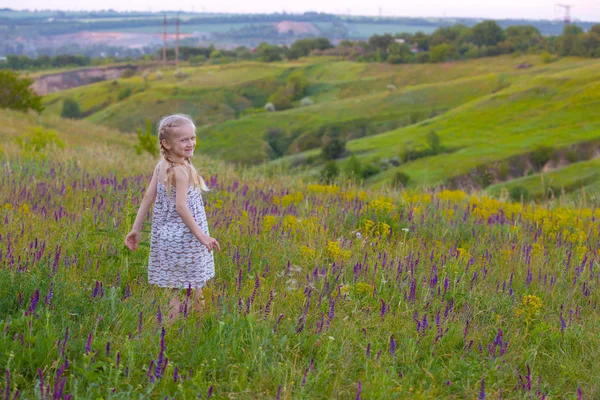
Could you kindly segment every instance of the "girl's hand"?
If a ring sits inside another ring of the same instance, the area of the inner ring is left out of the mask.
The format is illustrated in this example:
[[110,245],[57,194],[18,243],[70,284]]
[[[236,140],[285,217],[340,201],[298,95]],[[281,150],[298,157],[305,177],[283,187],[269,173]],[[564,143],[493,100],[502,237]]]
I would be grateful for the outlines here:
[[202,235],[198,240],[208,248],[209,252],[215,249],[219,251],[221,250],[219,244],[217,240],[207,235]]
[[140,241],[140,232],[138,231],[132,230],[126,237],[125,241],[125,245],[132,251],[136,250]]

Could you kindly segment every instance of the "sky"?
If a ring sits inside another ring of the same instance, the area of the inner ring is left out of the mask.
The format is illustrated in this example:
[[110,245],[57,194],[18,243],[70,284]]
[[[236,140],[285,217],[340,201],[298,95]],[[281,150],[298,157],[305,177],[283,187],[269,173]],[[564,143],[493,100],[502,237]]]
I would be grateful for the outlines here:
[[[208,1],[180,0],[84,0],[0,0],[0,6],[16,9],[90,10],[112,9],[123,11],[158,11],[169,10],[244,13],[261,13],[282,12],[301,13],[307,11],[313,11],[340,14],[361,15],[405,16],[414,17],[478,17],[495,19],[512,18],[535,19],[562,19],[565,11],[550,0],[508,1],[456,0],[450,2],[446,0],[423,0],[412,2],[400,2],[396,0],[331,0],[327,1],[315,0],[292,1],[288,0],[255,0],[251,1],[229,0]],[[587,21],[600,21],[600,0],[578,0],[574,2],[566,2],[562,4],[571,4],[571,18]]]

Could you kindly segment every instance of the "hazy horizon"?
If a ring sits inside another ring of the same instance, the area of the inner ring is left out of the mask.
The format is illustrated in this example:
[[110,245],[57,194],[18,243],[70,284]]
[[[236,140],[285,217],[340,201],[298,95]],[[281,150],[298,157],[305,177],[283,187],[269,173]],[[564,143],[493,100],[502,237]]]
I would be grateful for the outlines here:
[[[321,1],[307,0],[299,4],[287,4],[271,0],[257,0],[251,4],[241,4],[234,0],[224,0],[217,3],[202,4],[187,0],[172,0],[167,3],[156,0],[133,0],[127,3],[115,0],[89,0],[85,2],[70,0],[54,0],[49,7],[48,2],[40,0],[23,0],[14,5],[11,0],[4,7],[20,10],[98,11],[112,9],[123,12],[128,11],[174,11],[228,13],[272,13],[276,12],[301,13],[310,11],[336,14],[373,16],[380,15],[390,17],[429,17],[503,19],[524,19],[561,20],[564,15],[564,9],[557,6],[555,2],[544,0],[533,0],[525,4],[514,2],[499,2],[483,5],[475,0],[461,0],[450,5],[440,0],[428,0],[398,8],[398,3],[387,0],[381,0],[369,4],[363,1],[353,0],[328,2],[326,6]],[[597,0],[582,0],[577,3],[571,3],[571,20],[600,21],[600,6],[592,4]]]

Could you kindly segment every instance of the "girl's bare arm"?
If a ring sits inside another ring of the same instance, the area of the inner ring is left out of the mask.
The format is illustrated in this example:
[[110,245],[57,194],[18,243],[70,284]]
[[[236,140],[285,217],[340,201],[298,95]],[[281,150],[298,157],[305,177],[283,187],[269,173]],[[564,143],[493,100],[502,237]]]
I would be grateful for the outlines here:
[[134,223],[132,229],[132,231],[140,232],[145,218],[148,212],[150,207],[156,199],[157,192],[158,170],[158,165],[154,171],[151,181],[147,189],[143,199],[141,203]]

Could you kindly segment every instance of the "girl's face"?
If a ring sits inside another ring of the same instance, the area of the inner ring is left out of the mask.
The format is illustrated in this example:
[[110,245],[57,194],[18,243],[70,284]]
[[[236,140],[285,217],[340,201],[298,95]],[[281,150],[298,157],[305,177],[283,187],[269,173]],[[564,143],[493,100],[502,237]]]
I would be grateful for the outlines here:
[[182,125],[174,132],[169,140],[163,139],[163,146],[168,149],[171,154],[176,157],[181,159],[190,158],[193,156],[196,143],[196,135],[194,126],[190,124]]

